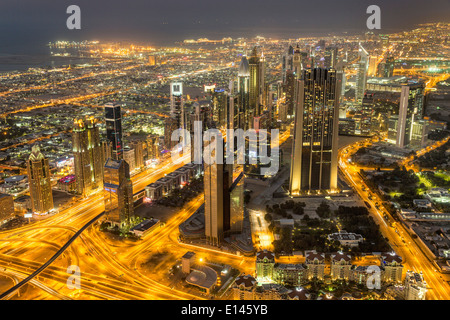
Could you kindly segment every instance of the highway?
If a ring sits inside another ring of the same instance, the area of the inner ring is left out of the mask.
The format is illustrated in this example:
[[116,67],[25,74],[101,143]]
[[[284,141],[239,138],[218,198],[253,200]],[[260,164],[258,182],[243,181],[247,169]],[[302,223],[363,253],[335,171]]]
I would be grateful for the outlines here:
[[[379,226],[383,236],[387,238],[394,251],[403,258],[404,272],[407,270],[412,270],[416,272],[423,272],[424,278],[428,286],[427,299],[434,300],[446,300],[450,299],[450,287],[448,283],[444,281],[434,265],[413,238],[408,230],[401,223],[397,223],[394,227],[389,226],[383,216],[386,215],[394,222],[393,218],[381,205],[379,210],[375,205],[377,202],[381,204],[383,202],[376,193],[372,193],[372,201],[368,196],[368,192],[363,190],[364,186],[366,190],[370,190],[361,178],[359,174],[360,168],[352,162],[348,161],[350,155],[357,151],[361,142],[356,143],[339,149],[339,165],[340,169],[350,186],[352,186],[362,199],[371,205],[369,211]],[[366,139],[365,144],[370,143],[370,139]],[[434,148],[427,148],[428,152]],[[422,150],[420,154],[426,152]],[[396,230],[400,231],[397,234]],[[438,143],[436,146],[442,144]]]

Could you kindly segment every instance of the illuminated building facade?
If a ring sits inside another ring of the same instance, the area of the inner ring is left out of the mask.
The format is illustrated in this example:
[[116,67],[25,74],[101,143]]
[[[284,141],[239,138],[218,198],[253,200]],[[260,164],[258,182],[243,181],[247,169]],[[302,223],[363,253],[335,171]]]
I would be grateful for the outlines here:
[[121,227],[128,224],[134,213],[133,200],[133,194],[132,183],[130,178],[129,167],[126,161],[122,160],[116,160],[111,158],[106,161],[104,168],[104,197],[106,221]]
[[294,140],[291,164],[290,183],[290,193],[297,196],[301,191],[322,190],[332,190],[337,188],[337,147],[340,85],[341,85],[340,75],[333,69],[314,68],[316,69],[305,69],[302,76],[302,80],[297,81],[296,106],[294,129]]
[[413,123],[418,120],[422,119],[423,115],[425,83],[421,82],[412,82],[402,86],[401,91],[397,131],[396,146],[402,148],[408,146],[412,140],[413,128]]
[[72,134],[72,145],[74,157],[74,164],[76,183],[76,192],[84,196],[88,196],[93,192],[102,188],[103,186],[103,168],[102,157],[103,159],[102,145],[100,142],[99,129],[96,125],[96,121],[92,117],[84,120],[79,119],[75,119]]
[[369,55],[367,51],[360,44],[359,47],[359,59],[356,76],[356,82],[355,97],[356,101],[362,101],[366,88],[367,74],[369,62]]
[[33,212],[39,214],[45,214],[52,210],[53,210],[53,198],[48,158],[47,160],[42,154],[38,145],[34,145],[30,156],[27,162],[27,167],[29,186]]
[[107,140],[111,142],[112,148],[112,159],[119,160],[123,159],[123,137],[122,132],[121,109],[121,105],[114,103],[109,103],[105,105],[106,134]]

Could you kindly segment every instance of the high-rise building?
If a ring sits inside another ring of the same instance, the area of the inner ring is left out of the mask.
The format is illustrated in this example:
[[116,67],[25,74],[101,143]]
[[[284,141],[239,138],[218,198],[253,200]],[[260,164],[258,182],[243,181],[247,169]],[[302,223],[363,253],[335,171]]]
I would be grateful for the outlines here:
[[249,63],[250,82],[249,85],[249,101],[250,109],[252,109],[255,116],[261,114],[261,107],[263,98],[264,84],[264,57],[262,60],[259,55],[256,47],[254,47],[251,55],[248,61]]
[[383,73],[383,77],[393,77],[394,73],[395,59],[393,56],[389,55],[386,59],[384,64]]
[[101,145],[102,157],[101,161],[102,165],[102,173],[103,171],[104,164],[105,164],[107,159],[112,158],[112,144],[111,142],[107,140],[103,140],[102,142],[101,140]]
[[[250,119],[253,117],[253,109],[250,108],[250,70],[249,63],[245,55],[241,60],[239,67],[238,74],[238,79],[237,83],[238,87],[238,105],[234,105],[234,108],[230,109],[234,113],[232,117],[239,116],[242,112],[243,116],[243,124],[245,125],[245,129],[249,128]],[[235,121],[239,121],[239,118],[236,118]]]
[[282,83],[285,83],[286,79],[286,71],[289,70],[293,70],[293,63],[294,49],[291,44],[289,47],[287,51],[282,57]]
[[171,141],[171,137],[173,132],[179,128],[177,124],[177,120],[173,117],[170,117],[165,119],[164,126],[164,143],[166,150],[170,150],[179,142],[175,141]]
[[285,103],[287,107],[287,115],[292,116],[294,115],[295,94],[296,82],[296,77],[293,71],[289,70],[286,73],[286,82],[284,83]]
[[425,84],[422,82],[411,82],[402,86],[401,91],[399,110],[397,134],[396,142],[396,146],[402,148],[409,145],[413,134],[413,123],[417,120],[422,119],[424,110],[424,98]]
[[185,128],[184,119],[184,107],[183,90],[183,86],[182,82],[173,82],[170,86],[170,116],[176,120],[177,128]]
[[299,79],[302,71],[303,69],[302,62],[302,58],[300,49],[298,43],[295,49],[294,48],[293,61],[293,65],[292,69],[291,69],[296,79]]
[[229,97],[228,92],[223,89],[214,89],[211,93],[212,114],[212,118],[218,127],[227,127],[228,113]]
[[327,68],[336,68],[337,60],[337,56],[338,52],[337,47],[333,46],[331,46],[326,48],[325,47],[324,58],[324,67]]
[[372,117],[374,110],[375,104],[374,106],[374,101],[373,94],[365,94],[361,105],[361,119],[359,127],[360,133],[362,135],[366,136],[371,134],[372,130]]
[[42,154],[38,145],[34,145],[30,156],[27,162],[27,167],[29,186],[33,212],[39,214],[45,214],[52,210],[53,210],[53,198],[48,159],[44,158],[43,154]]
[[127,147],[125,147],[123,153],[123,161],[124,159],[127,163],[129,167],[130,173],[134,172],[135,168],[136,170],[136,165],[135,150],[131,148]]
[[0,225],[1,225],[13,218],[14,218],[14,200],[12,196],[8,194],[6,194],[0,193]]
[[132,150],[133,149],[135,153],[134,157],[135,159],[135,166],[136,170],[142,170],[144,167],[144,145],[143,141],[137,140],[136,141],[132,141],[130,144]]
[[332,190],[337,188],[337,149],[339,106],[339,96],[341,83],[340,74],[333,69],[316,68],[303,70],[302,80],[297,80],[295,122],[294,123],[294,140],[291,164],[290,183],[290,193],[297,196],[301,191],[322,190]]
[[132,218],[134,213],[133,200],[133,191],[129,167],[126,161],[122,160],[116,160],[111,158],[106,161],[104,168],[104,194],[105,212],[106,220],[112,224],[121,227],[130,223],[130,219]]
[[362,100],[364,96],[366,86],[367,74],[369,62],[369,55],[367,51],[363,48],[361,44],[359,44],[359,62],[357,63],[356,84],[355,93],[355,97],[356,101],[362,101]]
[[204,181],[205,203],[205,234],[208,243],[216,246],[222,243],[225,231],[228,231],[230,227],[230,193],[229,188],[231,187],[233,174],[232,165],[213,163],[215,164],[208,164],[204,163]]
[[72,134],[72,145],[74,157],[75,179],[77,193],[82,195],[87,196],[94,192],[103,188],[103,169],[104,163],[102,162],[103,158],[102,144],[100,142],[99,129],[94,118],[92,117],[84,120],[80,119],[75,119]]
[[116,103],[109,103],[105,105],[106,134],[107,139],[112,145],[112,158],[116,160],[121,160],[123,156],[123,138],[122,133],[121,110],[121,105]]

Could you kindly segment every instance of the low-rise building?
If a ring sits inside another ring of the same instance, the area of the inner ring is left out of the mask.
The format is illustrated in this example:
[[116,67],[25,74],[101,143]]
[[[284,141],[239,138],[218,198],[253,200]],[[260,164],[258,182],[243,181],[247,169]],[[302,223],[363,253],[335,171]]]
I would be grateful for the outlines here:
[[350,278],[350,272],[352,265],[352,260],[351,256],[342,252],[339,252],[331,254],[331,278],[334,280],[349,280]]
[[314,250],[310,250],[312,251],[305,251],[305,254],[306,258],[305,263],[307,267],[307,275],[308,279],[316,278],[322,280],[324,279],[325,261],[325,254],[323,253],[318,253]]
[[352,247],[356,247],[360,244],[359,243],[363,241],[363,239],[362,235],[353,233],[349,233],[343,230],[342,231],[328,235],[328,240],[332,241],[333,240],[339,241],[339,243],[343,246]]
[[423,277],[423,273],[418,273],[408,270],[406,274],[404,283],[405,289],[405,300],[425,300],[426,296],[427,289],[427,285]]

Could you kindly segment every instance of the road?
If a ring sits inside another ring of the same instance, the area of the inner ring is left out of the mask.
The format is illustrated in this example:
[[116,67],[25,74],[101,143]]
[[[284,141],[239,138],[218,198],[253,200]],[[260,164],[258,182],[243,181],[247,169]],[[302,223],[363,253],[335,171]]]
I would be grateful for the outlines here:
[[[403,264],[407,270],[412,270],[416,272],[423,272],[424,278],[428,286],[427,299],[438,300],[446,300],[450,299],[450,287],[448,283],[444,281],[434,265],[413,238],[411,234],[401,223],[397,223],[395,227],[390,227],[383,217],[386,214],[393,222],[393,219],[388,212],[382,206],[378,209],[374,206],[377,202],[381,204],[383,202],[376,193],[372,193],[372,200],[368,198],[368,192],[363,190],[364,186],[366,190],[370,190],[360,176],[359,173],[360,168],[352,162],[347,161],[351,154],[359,148],[359,141],[358,143],[344,147],[339,150],[339,167],[347,181],[361,197],[363,201],[367,201],[371,206],[370,213],[373,217],[378,225],[383,236],[387,238],[394,251],[403,258]],[[366,139],[364,143],[369,144],[371,139]],[[429,148],[424,150],[430,151],[434,148]],[[426,151],[421,150],[420,155]],[[408,166],[408,161],[404,163]],[[399,231],[397,234],[396,227]]]

